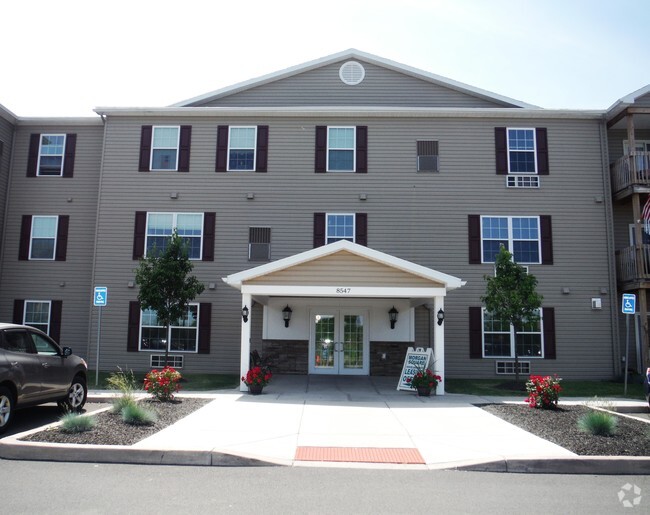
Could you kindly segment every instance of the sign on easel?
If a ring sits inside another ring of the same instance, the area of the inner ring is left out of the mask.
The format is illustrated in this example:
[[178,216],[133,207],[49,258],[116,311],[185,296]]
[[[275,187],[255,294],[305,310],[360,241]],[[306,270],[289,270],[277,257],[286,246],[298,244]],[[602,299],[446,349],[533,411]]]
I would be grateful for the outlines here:
[[433,365],[433,349],[429,348],[425,349],[421,347],[415,348],[409,346],[405,359],[397,390],[412,390],[410,381],[418,371],[428,368]]

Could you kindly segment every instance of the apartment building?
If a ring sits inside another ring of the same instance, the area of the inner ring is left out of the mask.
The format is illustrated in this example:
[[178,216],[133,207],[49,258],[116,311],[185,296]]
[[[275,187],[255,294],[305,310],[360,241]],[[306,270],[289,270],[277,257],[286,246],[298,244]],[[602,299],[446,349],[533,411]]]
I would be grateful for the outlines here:
[[[407,347],[433,347],[437,370],[447,377],[490,378],[514,373],[514,329],[485,313],[480,300],[498,248],[504,244],[538,281],[543,300],[540,321],[518,332],[517,343],[522,373],[553,374],[576,379],[612,379],[624,371],[624,322],[617,289],[639,293],[640,320],[645,320],[648,259],[641,215],[650,186],[648,170],[650,94],[645,89],[624,98],[607,111],[547,110],[359,51],[349,50],[165,107],[100,107],[87,119],[24,119],[0,109],[0,186],[4,203],[0,285],[0,318],[37,325],[106,371],[118,366],[141,370],[161,365],[166,346],[174,364],[187,372],[237,373],[247,369],[251,350],[274,355],[278,373],[399,375]],[[155,245],[160,248],[174,229],[187,241],[195,274],[207,287],[166,335],[152,312],[140,308],[134,274],[138,261]],[[633,343],[628,366],[640,368],[648,341],[640,321],[638,343]],[[108,303],[101,311],[92,305],[94,286],[108,287]],[[612,179],[624,175],[627,181],[620,189]]]

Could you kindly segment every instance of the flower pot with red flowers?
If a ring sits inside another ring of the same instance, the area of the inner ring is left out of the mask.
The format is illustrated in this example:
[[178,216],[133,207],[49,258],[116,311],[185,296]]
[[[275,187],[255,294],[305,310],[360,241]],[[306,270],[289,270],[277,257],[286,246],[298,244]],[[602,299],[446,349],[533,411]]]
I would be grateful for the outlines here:
[[442,380],[441,376],[435,374],[428,368],[426,369],[419,369],[410,381],[411,388],[416,389],[419,396],[426,397],[430,396],[432,392],[435,394],[438,383]]
[[242,376],[241,380],[248,386],[250,395],[258,395],[262,393],[263,387],[267,385],[272,377],[272,373],[270,371],[259,366],[255,366],[249,370],[245,376]]

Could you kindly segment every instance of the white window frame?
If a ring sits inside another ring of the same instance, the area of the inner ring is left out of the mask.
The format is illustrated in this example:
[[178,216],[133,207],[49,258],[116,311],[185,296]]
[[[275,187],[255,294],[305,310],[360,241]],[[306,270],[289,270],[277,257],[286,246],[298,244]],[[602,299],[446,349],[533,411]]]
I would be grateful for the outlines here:
[[[59,217],[55,215],[36,215],[32,216],[30,232],[29,255],[29,260],[50,261],[55,261],[56,255],[58,228]],[[34,228],[36,219],[55,219],[56,223],[54,229],[54,233],[53,237],[49,237],[46,239],[53,239],[52,256],[47,258],[37,257],[32,257],[32,246],[34,238]]]
[[[650,140],[644,140],[638,139],[640,140],[635,140],[635,152],[650,152]],[[623,149],[624,155],[628,155],[629,143],[627,139],[623,141]]]
[[[535,128],[509,127],[506,130],[507,151],[508,167],[508,174],[538,175],[536,130]],[[532,131],[533,135],[533,150],[510,149],[510,131],[512,130]],[[533,154],[534,171],[532,172],[512,171],[510,155],[511,152],[527,152]]]
[[[199,257],[190,257],[189,259],[193,261],[201,261],[202,259],[204,234],[204,212],[197,213],[195,212],[147,212],[147,216],[145,228],[145,238],[144,257],[146,257],[148,252],[149,226],[150,215],[172,215],[172,224],[171,228],[172,234],[177,225],[178,215],[186,215],[201,216],[201,226],[200,247]],[[182,238],[185,236],[178,235]],[[153,237],[156,235],[150,235]]]
[[[177,328],[186,329],[182,326],[170,325],[167,331],[167,343],[166,341],[167,348],[170,353],[191,354],[198,354],[200,321],[200,303],[189,303],[189,307],[196,306],[196,327],[194,328],[196,332],[195,341],[195,350],[183,350],[171,349],[172,339],[171,341],[172,330]],[[166,349],[143,349],[142,346],[143,318],[144,310],[141,310],[140,315],[138,349],[142,352],[150,352],[157,353],[164,352]],[[147,326],[145,327],[161,328],[164,326]]]
[[[65,162],[65,152],[67,140],[66,134],[54,133],[50,134],[44,133],[40,134],[39,145],[38,161],[36,170],[37,170],[36,174],[40,177],[60,177],[63,175],[63,171]],[[63,137],[62,149],[61,154],[45,154],[45,156],[61,156],[61,162],[60,169],[58,174],[49,173],[41,174],[41,159],[43,156],[43,138],[48,137]]]
[[518,261],[518,264],[542,264],[542,250],[541,243],[542,237],[541,233],[540,216],[531,216],[521,215],[515,216],[493,215],[481,215],[480,220],[481,252],[481,263],[493,264],[495,261],[484,261],[484,240],[491,240],[494,238],[484,238],[483,233],[483,222],[485,218],[506,218],[508,226],[508,246],[507,250],[514,256],[514,241],[536,241],[531,239],[515,239],[513,235],[513,219],[520,219],[524,218],[529,219],[536,219],[537,221],[538,236],[537,240],[538,248],[538,261],[534,262]]
[[328,240],[331,238],[337,238],[332,242],[342,239],[348,239],[346,238],[339,238],[336,236],[329,236],[328,232],[329,226],[328,221],[330,216],[352,216],[352,230],[353,234],[352,238],[352,242],[356,243],[356,213],[342,213],[334,212],[332,213],[326,213],[325,220],[325,243],[327,244],[332,243]]
[[[515,349],[514,326],[510,325],[510,332],[496,331],[490,331],[489,334],[509,334],[510,342],[510,355],[494,355],[486,356],[485,349],[486,342],[485,339],[485,319],[486,309],[484,306],[481,311],[481,325],[482,347],[482,358],[489,359],[511,359],[515,357]],[[544,339],[543,316],[543,308],[540,307],[538,311],[539,317],[538,321],[539,327],[539,331],[518,331],[517,335],[528,334],[540,334],[540,356],[519,355],[518,357],[526,360],[531,359],[544,359]]]
[[[356,138],[356,126],[327,126],[327,137],[326,168],[327,172],[338,173],[352,173],[356,172],[356,145],[357,147]],[[330,151],[337,150],[352,151],[353,158],[352,169],[348,170],[330,170]],[[344,129],[353,131],[353,142],[352,149],[341,147],[334,147],[330,146],[330,129]]]
[[[150,171],[178,171],[178,166],[180,150],[180,138],[181,126],[161,125],[161,126],[152,126],[151,144],[150,159]],[[153,168],[154,152],[156,150],[176,150],[176,156],[175,163],[173,168]],[[162,147],[164,146],[157,147],[154,145],[155,139],[155,134],[158,129],[177,129],[177,138],[175,147],[169,146]]]
[[[23,306],[23,317],[22,324],[30,326],[41,330],[48,335],[50,334],[51,318],[52,311],[51,310],[51,300],[25,300]],[[27,308],[28,304],[46,304],[48,307],[46,330],[41,329],[44,324],[37,323],[39,322],[28,321],[27,318],[28,309]]]
[[[257,144],[257,126],[229,126],[228,139],[227,164],[227,171],[240,172],[256,172]],[[251,148],[243,147],[232,147],[231,143],[232,141],[232,129],[254,129],[254,143],[252,148],[253,152],[253,165],[251,169],[231,169],[230,156],[231,150],[251,150]]]

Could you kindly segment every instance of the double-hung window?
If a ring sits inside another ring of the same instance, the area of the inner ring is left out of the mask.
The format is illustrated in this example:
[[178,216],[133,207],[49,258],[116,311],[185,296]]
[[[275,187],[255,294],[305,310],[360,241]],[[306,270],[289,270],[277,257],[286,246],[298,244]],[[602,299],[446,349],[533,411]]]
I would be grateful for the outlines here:
[[172,170],[178,170],[178,153],[180,130],[179,126],[172,127],[162,126],[154,126],[153,131],[151,149],[151,171]]
[[26,300],[24,304],[23,320],[22,323],[39,329],[48,335],[50,332],[50,321],[51,301],[34,301]]
[[356,127],[328,127],[327,142],[327,171],[344,171],[355,172],[356,157],[355,153],[356,145]]
[[66,141],[66,134],[41,134],[37,170],[37,176],[61,176],[63,172]]
[[32,221],[30,242],[29,255],[29,259],[36,260],[54,260],[55,258],[57,236],[58,216],[33,216]]
[[147,213],[146,238],[145,248],[148,254],[154,247],[160,252],[164,252],[167,246],[169,240],[175,228],[180,237],[186,242],[188,251],[189,258],[195,260],[201,260],[203,229],[203,213]]
[[[495,127],[496,173],[514,176],[508,181],[509,185],[530,187],[539,185],[539,179],[530,179],[530,175],[549,175],[549,154],[546,128],[527,128]],[[522,177],[529,177],[527,180]]]
[[514,217],[492,216],[481,216],[481,250],[483,263],[493,263],[502,245],[514,256],[515,263],[523,264],[529,263],[534,264],[541,263],[541,252],[540,221],[539,217]]
[[158,317],[156,311],[148,309],[141,311],[140,346],[139,350],[146,351],[165,351],[166,349],[172,352],[198,352],[199,322],[199,304],[190,304],[186,313],[182,318],[171,323],[169,328],[166,331]]
[[228,160],[227,171],[255,171],[256,155],[257,127],[241,127],[229,126],[228,151]]
[[[497,319],[483,308],[483,357],[489,358],[494,357],[510,358],[515,356],[515,334],[514,327],[507,322]],[[516,337],[517,353],[519,357],[530,358],[543,358],[543,334],[541,318],[543,310],[539,309],[537,320],[525,322],[522,327],[516,329]]]
[[329,244],[341,240],[347,240],[355,243],[355,214],[342,214],[336,213],[334,214],[327,214],[326,231],[326,243]]
[[507,134],[509,173],[537,173],[536,158],[535,129],[507,128]]

